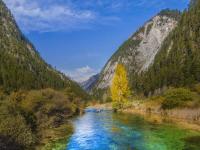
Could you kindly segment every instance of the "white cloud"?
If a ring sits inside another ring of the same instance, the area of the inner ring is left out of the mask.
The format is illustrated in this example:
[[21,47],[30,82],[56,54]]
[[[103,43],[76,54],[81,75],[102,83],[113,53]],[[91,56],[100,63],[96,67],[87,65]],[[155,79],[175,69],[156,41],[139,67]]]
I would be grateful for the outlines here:
[[11,10],[23,31],[28,32],[32,31],[43,32],[62,31],[78,29],[87,29],[92,27],[95,25],[113,25],[117,22],[121,21],[120,14],[128,9],[132,11],[134,7],[144,8],[149,7],[155,7],[164,3],[163,0],[151,0],[153,1],[145,0],[86,0],[28,0],[3,0]]
[[89,73],[93,72],[93,68],[92,70],[89,66],[84,66],[86,67],[78,68],[77,70],[78,72],[83,73]]
[[68,71],[63,71],[65,74],[74,80],[80,83],[87,80],[92,76],[98,73],[99,72],[95,70],[88,66],[86,66],[72,70]]
[[28,32],[31,31],[41,31],[39,32],[51,31],[64,30],[76,28],[78,26],[84,28],[84,25],[80,25],[83,24],[87,22],[89,22],[95,19],[95,13],[91,11],[83,9],[83,10],[76,9],[69,5],[56,3],[56,1],[49,0],[44,3],[43,4],[44,0],[4,0],[9,8],[10,8],[15,17],[22,28],[23,30]]

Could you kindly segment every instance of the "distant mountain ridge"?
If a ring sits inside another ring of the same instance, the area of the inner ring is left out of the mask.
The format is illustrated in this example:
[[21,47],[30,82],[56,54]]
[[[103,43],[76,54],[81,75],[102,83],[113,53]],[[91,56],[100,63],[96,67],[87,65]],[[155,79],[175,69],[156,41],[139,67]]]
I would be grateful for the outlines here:
[[90,93],[93,87],[97,82],[99,78],[99,74],[97,74],[93,76],[88,79],[88,80],[81,83],[80,84],[83,89]]
[[135,74],[139,74],[148,70],[149,66],[153,64],[155,57],[160,50],[161,47],[163,43],[170,33],[177,25],[178,21],[180,18],[181,14],[179,11],[175,10],[169,10],[167,9],[162,11],[157,15],[151,19],[142,27],[132,36],[119,47],[119,48],[109,60],[106,64],[102,71],[101,71],[99,79],[97,83],[93,88],[94,93],[98,93],[98,91],[101,91],[107,89],[111,84],[112,80],[117,64],[122,64],[126,67],[130,81],[132,80],[132,75]]

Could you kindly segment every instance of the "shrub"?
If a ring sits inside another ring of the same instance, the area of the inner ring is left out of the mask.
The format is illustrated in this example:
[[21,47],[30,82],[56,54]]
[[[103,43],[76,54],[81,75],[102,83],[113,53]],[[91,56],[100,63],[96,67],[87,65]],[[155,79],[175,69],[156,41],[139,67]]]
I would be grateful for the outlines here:
[[[6,149],[14,149],[15,146],[18,149],[30,149],[36,145],[42,145],[51,140],[63,138],[63,135],[60,135],[60,128],[68,124],[67,120],[74,115],[84,108],[85,104],[80,97],[74,95],[73,97],[64,91],[56,91],[52,89],[45,89],[41,90],[19,91],[11,93],[10,95],[2,96],[2,100],[0,100],[0,150],[2,147],[6,147]],[[12,147],[8,147],[11,145]]]
[[7,117],[2,120],[1,119],[0,128],[0,135],[2,135],[6,137],[12,137],[9,139],[11,139],[20,145],[25,148],[28,148],[35,143],[34,142],[35,139],[29,127],[27,126],[23,117],[19,115],[15,116],[10,116],[8,115]]
[[[21,149],[31,149],[31,148],[35,142],[35,137],[30,128],[26,123],[26,121],[22,115],[19,112],[15,105],[11,102],[7,100],[6,102],[1,102],[0,105],[0,109],[1,113],[0,118],[0,141],[4,142],[0,144],[0,149],[4,148],[2,147],[10,148],[12,149],[10,144],[12,143],[14,147],[17,147]],[[6,144],[5,142],[3,141],[6,141]]]
[[195,85],[194,84],[193,90],[199,94],[200,94],[200,83]]
[[172,88],[168,90],[167,90],[165,94],[164,95],[164,101],[162,103],[162,108],[165,109],[172,109],[178,107],[184,106],[188,101],[191,101],[195,99],[195,93],[191,92],[189,89],[181,88]]

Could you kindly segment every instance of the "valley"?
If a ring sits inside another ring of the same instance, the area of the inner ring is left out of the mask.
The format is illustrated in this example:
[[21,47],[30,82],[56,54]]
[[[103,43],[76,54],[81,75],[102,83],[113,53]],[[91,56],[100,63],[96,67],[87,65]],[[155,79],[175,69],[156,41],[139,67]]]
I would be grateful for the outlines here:
[[[87,76],[92,75],[88,80],[80,83],[73,78],[66,75],[68,70],[63,73],[45,61],[35,47],[23,33],[16,21],[14,16],[11,11],[2,0],[0,0],[0,150],[7,150],[99,150],[103,149],[108,150],[118,149],[159,150],[199,150],[200,130],[200,0],[191,0],[190,4],[184,11],[164,9],[150,18],[116,50],[99,73],[95,75],[96,71],[92,70],[89,66],[76,69],[72,74],[75,72],[78,79],[81,73]],[[76,11],[61,9],[60,7],[56,7],[60,12],[79,19],[82,17],[92,17],[88,11],[82,13],[78,11],[78,16],[74,15]],[[82,63],[77,57],[71,56],[77,62]],[[37,9],[34,15],[41,11],[41,9]],[[17,6],[25,2],[17,3]],[[36,6],[36,2],[31,8]]]

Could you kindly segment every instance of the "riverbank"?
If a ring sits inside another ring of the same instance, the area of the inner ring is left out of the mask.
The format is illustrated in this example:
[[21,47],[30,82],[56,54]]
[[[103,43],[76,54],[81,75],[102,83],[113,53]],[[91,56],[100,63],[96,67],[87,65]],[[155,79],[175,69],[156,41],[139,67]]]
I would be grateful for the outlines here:
[[66,144],[70,137],[73,133],[73,125],[68,121],[67,121],[61,125],[60,126],[60,127],[52,129],[50,129],[46,132],[48,133],[46,137],[40,142],[44,144],[39,145],[36,149],[39,150],[62,150],[66,149]]
[[[120,113],[115,113],[108,111],[86,111],[84,115],[73,119],[74,132],[69,141],[66,143],[67,147],[66,149],[72,150],[89,149],[127,149],[150,150],[190,150],[199,150],[200,145],[199,145],[200,133],[199,131],[192,130],[180,128],[173,123],[167,123],[169,122],[161,123],[153,123],[147,120],[141,115],[136,114]],[[99,105],[94,108],[101,108],[106,106]]]
[[[121,113],[132,114],[138,114],[144,116],[145,119],[151,122],[155,123],[172,122],[184,128],[200,131],[200,108],[193,108],[195,109],[189,108],[178,108],[169,110],[165,110],[161,109],[161,106],[159,102],[157,101],[149,101],[139,100],[131,103],[127,108],[118,111]],[[112,105],[111,103],[108,103],[104,104],[99,104],[92,106],[88,107],[90,108],[99,109],[109,110],[112,110]]]
[[43,90],[20,91],[9,94],[5,94],[0,92],[0,112],[4,115],[0,115],[0,149],[17,149],[24,150],[28,149],[45,150],[55,150],[66,149],[66,143],[69,138],[73,132],[73,124],[71,123],[71,119],[77,116],[84,110],[87,102],[80,99],[82,98],[77,96],[76,98],[74,94],[67,93],[66,91],[57,91],[53,89],[41,89]]
[[104,110],[112,110],[112,104],[110,103],[106,103],[104,104],[97,104],[87,107],[87,109],[91,109]]

